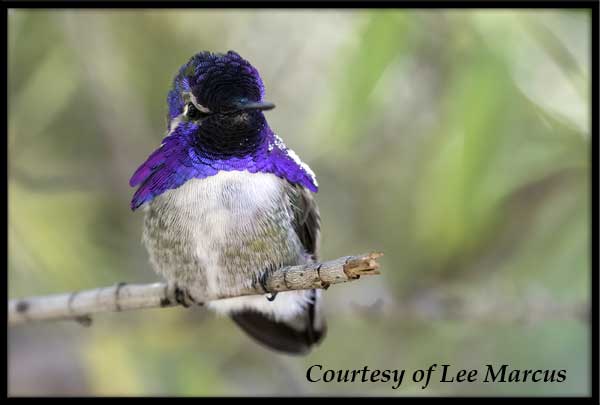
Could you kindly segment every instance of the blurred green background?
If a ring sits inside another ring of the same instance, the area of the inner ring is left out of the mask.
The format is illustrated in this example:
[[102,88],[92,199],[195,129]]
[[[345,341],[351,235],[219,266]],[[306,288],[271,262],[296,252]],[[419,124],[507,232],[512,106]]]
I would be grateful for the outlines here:
[[[581,11],[347,11],[121,10],[117,11],[9,10],[9,141],[9,297],[41,295],[109,285],[122,281],[139,283],[156,281],[141,242],[142,212],[130,212],[128,178],[165,135],[166,95],[178,67],[199,50],[236,51],[258,68],[265,83],[267,96],[278,108],[266,114],[271,126],[316,172],[321,186],[317,198],[322,213],[322,259],[328,259],[382,249],[382,275],[331,288],[324,294],[330,334],[308,357],[287,357],[270,352],[252,342],[229,320],[203,310],[178,308],[98,315],[89,329],[69,321],[12,327],[9,332],[9,395],[589,395],[589,297],[590,13]],[[425,390],[407,381],[397,391],[382,383],[307,383],[305,369],[316,363],[332,369],[424,369],[435,363],[482,370],[487,363],[525,369],[567,369],[565,383],[432,384]]]

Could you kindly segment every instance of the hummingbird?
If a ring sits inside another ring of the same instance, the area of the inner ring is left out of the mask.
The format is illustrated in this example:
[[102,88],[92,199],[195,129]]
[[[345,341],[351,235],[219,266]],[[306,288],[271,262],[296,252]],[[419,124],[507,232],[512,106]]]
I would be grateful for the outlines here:
[[230,318],[244,331],[262,345],[279,352],[290,354],[306,354],[327,334],[320,290],[300,290],[269,294],[264,285],[264,275],[282,267],[317,262],[320,236],[320,215],[313,194],[319,190],[315,174],[269,126],[263,112],[275,108],[274,104],[264,100],[264,84],[256,68],[234,51],[219,53],[204,51],[192,56],[179,70],[167,95],[168,110],[166,135],[161,144],[132,175],[129,185],[137,188],[131,201],[132,211],[142,207],[144,214],[142,241],[148,253],[153,269],[186,297],[182,302],[198,302],[208,295],[234,295],[261,279],[265,294],[230,298],[207,302],[207,307]]

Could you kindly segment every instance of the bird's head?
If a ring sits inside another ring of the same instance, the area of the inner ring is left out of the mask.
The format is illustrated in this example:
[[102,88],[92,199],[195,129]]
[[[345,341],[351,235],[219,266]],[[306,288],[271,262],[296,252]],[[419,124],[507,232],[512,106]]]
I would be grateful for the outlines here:
[[314,174],[283,142],[269,127],[263,114],[264,110],[273,109],[274,105],[263,100],[264,86],[257,70],[247,61],[232,50],[224,54],[201,52],[195,55],[181,67],[173,82],[167,98],[169,108],[168,119],[168,133],[160,145],[134,173],[130,180],[131,187],[140,185],[131,202],[131,208],[135,209],[166,191],[177,188],[191,178],[200,179],[215,175],[221,171],[239,171],[271,173],[316,192],[317,184]]
[[180,125],[184,124],[187,131],[194,131],[200,153],[219,158],[230,156],[242,156],[250,152],[260,144],[262,131],[266,123],[262,111],[274,108],[274,104],[263,101],[264,87],[258,71],[247,61],[232,50],[225,54],[202,52],[195,55],[180,68],[167,99],[169,105],[168,128],[171,132]]

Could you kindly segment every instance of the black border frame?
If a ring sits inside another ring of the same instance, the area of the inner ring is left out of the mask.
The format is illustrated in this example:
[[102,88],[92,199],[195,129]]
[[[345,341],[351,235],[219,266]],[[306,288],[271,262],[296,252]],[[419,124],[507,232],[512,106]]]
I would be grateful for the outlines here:
[[[367,1],[363,0],[353,1],[301,1],[293,0],[285,2],[262,0],[253,1],[233,0],[225,2],[211,0],[200,2],[176,0],[171,2],[162,0],[144,1],[127,0],[121,1],[110,0],[106,1],[63,0],[53,1],[20,1],[11,0],[2,2],[1,14],[6,27],[3,32],[4,40],[0,41],[5,56],[3,88],[6,105],[8,106],[8,9],[48,9],[93,8],[97,9],[118,8],[172,9],[185,8],[267,8],[326,9],[363,9],[372,8],[411,9],[420,8],[455,9],[493,8],[508,9],[587,9],[591,11],[590,43],[591,81],[591,105],[590,166],[591,170],[590,183],[590,209],[591,213],[590,234],[591,309],[589,314],[591,318],[590,339],[591,350],[590,377],[591,397],[557,397],[553,399],[587,400],[600,401],[599,386],[599,334],[598,309],[599,305],[598,290],[599,283],[598,270],[598,245],[597,230],[598,220],[596,208],[598,203],[597,196],[597,179],[598,163],[596,154],[598,131],[598,41],[599,34],[598,22],[600,2],[591,0],[504,0],[421,0],[391,1],[379,0]],[[8,194],[8,148],[4,142],[5,174],[7,196]],[[8,108],[3,110],[5,134],[8,134]],[[6,377],[3,381],[3,389],[8,399],[8,370],[4,369]],[[554,397],[501,397],[506,399],[515,398],[532,399],[541,398],[545,401]],[[3,291],[8,304],[8,272],[6,272],[6,282]],[[493,397],[474,397],[458,397],[471,400],[484,399],[497,399]],[[7,312],[3,312],[7,329],[5,336],[8,342]],[[5,212],[7,234],[8,238],[8,208]],[[5,256],[8,270],[8,244],[6,244]],[[8,368],[8,344],[6,358]],[[437,397],[422,397],[426,400]],[[3,201],[8,205],[8,197]],[[412,397],[399,397],[403,399]]]

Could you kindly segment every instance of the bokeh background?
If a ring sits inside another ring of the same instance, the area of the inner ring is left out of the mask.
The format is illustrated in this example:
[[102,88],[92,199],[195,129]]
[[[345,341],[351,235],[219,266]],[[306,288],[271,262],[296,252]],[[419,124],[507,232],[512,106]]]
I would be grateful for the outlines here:
[[[90,10],[10,10],[9,15],[9,140],[9,298],[93,288],[122,281],[139,283],[156,281],[141,243],[142,213],[129,211],[129,176],[165,136],[166,95],[176,70],[195,52],[235,50],[258,67],[276,109],[266,113],[271,126],[316,172],[321,186],[317,198],[322,214],[322,259],[382,250],[382,275],[331,288],[324,294],[330,334],[308,357],[287,357],[267,351],[242,334],[231,321],[203,310],[178,308],[97,315],[89,329],[68,321],[12,327],[9,332],[9,395],[589,395],[590,304],[589,185],[590,129],[590,13],[582,11],[382,11]],[[565,383],[431,384],[426,390],[406,381],[398,391],[383,383],[307,383],[306,368],[316,363],[332,369],[419,369],[434,363],[483,370],[484,364],[509,364],[512,369],[567,369]]]

